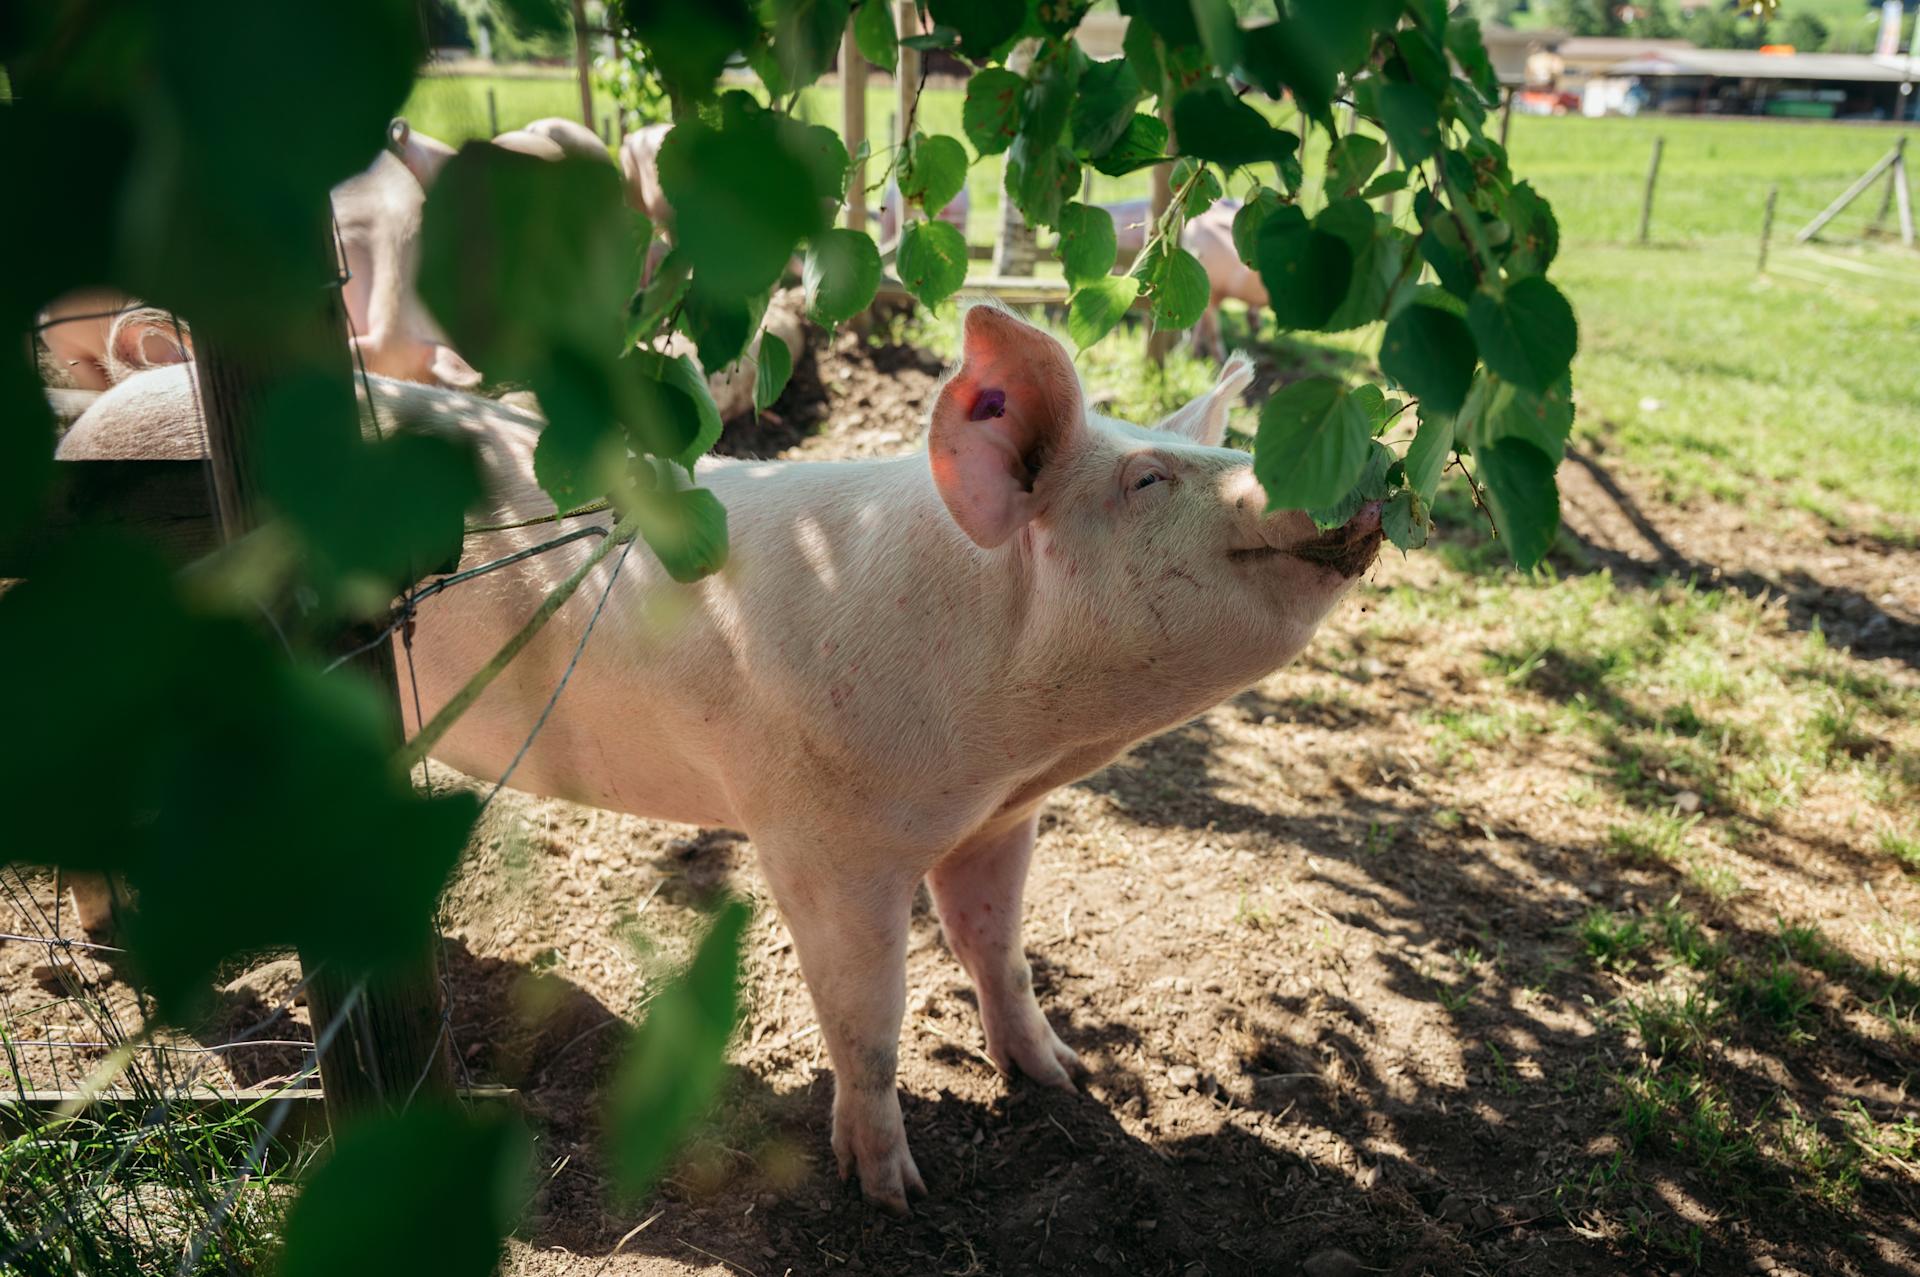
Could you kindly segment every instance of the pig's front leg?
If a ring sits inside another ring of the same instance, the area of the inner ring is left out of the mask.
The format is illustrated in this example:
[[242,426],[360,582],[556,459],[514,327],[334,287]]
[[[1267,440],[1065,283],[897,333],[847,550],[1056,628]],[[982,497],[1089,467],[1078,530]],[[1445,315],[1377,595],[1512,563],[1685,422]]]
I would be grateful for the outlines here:
[[915,878],[874,872],[839,849],[818,845],[795,850],[776,840],[761,846],[761,864],[789,927],[835,1072],[832,1144],[842,1180],[857,1166],[865,1198],[897,1214],[907,1214],[907,1195],[925,1196],[926,1188],[907,1145],[896,1085],[898,1043],[905,1004],[905,955]]
[[1085,1071],[1076,1054],[1058,1039],[1036,1001],[1020,934],[1023,890],[1037,828],[1037,811],[1006,827],[976,835],[940,861],[927,876],[946,937],[976,986],[989,1056],[1000,1070],[1010,1075],[1016,1068],[1036,1081],[1069,1090],[1075,1090],[1072,1075]]

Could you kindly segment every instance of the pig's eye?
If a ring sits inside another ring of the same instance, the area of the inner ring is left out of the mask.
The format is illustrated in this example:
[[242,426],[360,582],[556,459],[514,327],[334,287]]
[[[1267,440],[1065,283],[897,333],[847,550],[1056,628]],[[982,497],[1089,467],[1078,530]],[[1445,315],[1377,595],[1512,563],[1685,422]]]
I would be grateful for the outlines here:
[[1148,471],[1137,478],[1132,485],[1131,491],[1139,491],[1164,480],[1164,476],[1156,472]]

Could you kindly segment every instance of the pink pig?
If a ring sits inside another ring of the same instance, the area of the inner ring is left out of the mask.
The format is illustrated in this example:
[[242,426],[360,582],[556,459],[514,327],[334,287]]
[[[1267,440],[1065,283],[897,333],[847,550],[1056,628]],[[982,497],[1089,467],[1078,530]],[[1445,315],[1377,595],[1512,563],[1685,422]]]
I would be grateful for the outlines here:
[[[926,453],[859,462],[701,462],[700,477],[729,509],[731,556],[724,570],[694,585],[675,585],[642,546],[632,552],[564,696],[511,779],[516,788],[615,810],[747,832],[793,938],[836,1073],[832,1145],[843,1177],[857,1170],[866,1197],[898,1213],[925,1187],[908,1145],[895,1083],[911,900],[924,879],[952,948],[977,988],[988,1055],[999,1069],[1070,1090],[1081,1063],[1038,1004],[1020,937],[1023,889],[1040,809],[1052,789],[1097,770],[1141,739],[1189,718],[1290,661],[1374,557],[1381,539],[1377,506],[1327,534],[1298,511],[1269,512],[1247,454],[1218,446],[1250,370],[1235,358],[1210,392],[1148,428],[1093,414],[1069,355],[1052,337],[998,308],[976,306],[964,315],[964,359],[934,399]],[[568,547],[425,604],[412,651],[428,716],[443,705],[586,553]],[[437,758],[480,778],[501,776],[546,702],[615,566],[613,555],[439,745]],[[448,391],[375,382],[413,420],[454,424],[479,445],[493,488],[479,523],[522,520],[553,511],[531,474],[538,419]],[[151,374],[144,399],[83,420],[63,443],[63,456],[117,455],[175,433],[197,448],[185,375]],[[546,525],[471,538],[467,556],[486,561],[549,537]]]

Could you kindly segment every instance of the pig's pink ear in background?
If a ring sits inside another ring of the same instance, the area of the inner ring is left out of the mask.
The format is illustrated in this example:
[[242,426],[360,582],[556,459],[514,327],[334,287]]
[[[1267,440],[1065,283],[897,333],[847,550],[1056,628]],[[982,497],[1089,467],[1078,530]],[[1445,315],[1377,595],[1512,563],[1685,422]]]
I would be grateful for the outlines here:
[[929,452],[935,484],[954,519],[973,541],[985,548],[998,547],[1045,508],[1049,471],[1069,455],[1085,433],[1082,387],[1068,354],[1054,338],[1002,309],[978,304],[964,313],[962,366],[943,386],[933,409],[929,433]]
[[1236,353],[1224,365],[1213,388],[1168,416],[1156,425],[1156,429],[1178,434],[1205,446],[1219,446],[1225,437],[1230,411],[1252,380],[1253,366],[1244,354]]
[[462,389],[469,389],[482,383],[482,376],[455,351],[443,344],[434,347],[434,355],[430,369],[431,375],[442,385]]

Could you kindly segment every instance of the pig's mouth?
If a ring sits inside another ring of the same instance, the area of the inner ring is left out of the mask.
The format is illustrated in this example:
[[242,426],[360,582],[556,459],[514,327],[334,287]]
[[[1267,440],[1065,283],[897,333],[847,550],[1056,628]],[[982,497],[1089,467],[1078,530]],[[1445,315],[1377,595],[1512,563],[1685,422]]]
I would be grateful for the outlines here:
[[1308,562],[1327,567],[1347,578],[1357,577],[1369,567],[1376,557],[1383,538],[1380,516],[1381,501],[1370,501],[1346,523],[1312,538],[1286,548],[1285,553]]

